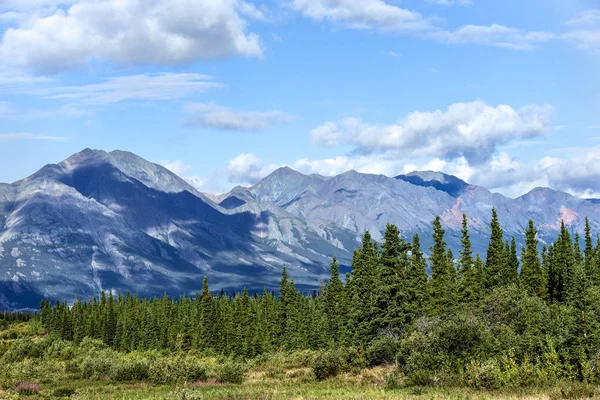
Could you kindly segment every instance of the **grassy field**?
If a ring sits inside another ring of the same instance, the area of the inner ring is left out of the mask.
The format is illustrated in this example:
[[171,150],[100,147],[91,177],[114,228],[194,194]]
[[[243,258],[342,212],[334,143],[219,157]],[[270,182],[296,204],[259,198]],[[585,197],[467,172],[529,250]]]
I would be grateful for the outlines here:
[[529,388],[507,389],[496,391],[478,391],[473,389],[461,388],[414,387],[391,390],[385,388],[385,377],[392,372],[394,367],[381,367],[363,370],[353,374],[346,374],[320,382],[315,381],[310,368],[294,368],[279,372],[273,378],[273,366],[267,363],[249,371],[243,384],[227,384],[219,383],[212,379],[177,385],[158,385],[138,382],[116,383],[104,378],[88,380],[82,379],[69,379],[40,385],[40,393],[33,395],[20,395],[13,390],[0,391],[0,399],[48,399],[65,398],[98,400],[113,399],[170,399],[183,400],[206,399],[254,400],[265,399],[293,399],[297,400],[320,399],[373,399],[472,400],[495,399],[501,400],[518,399],[583,399],[598,398],[597,389],[589,385],[566,385],[543,389]]
[[[144,383],[133,383],[119,384],[88,381],[75,381],[42,387],[39,394],[31,396],[17,395],[14,391],[0,392],[0,398],[7,399],[27,398],[32,399],[58,399],[56,389],[67,387],[75,391],[68,398],[101,400],[108,399],[175,399],[179,400],[210,399],[250,400],[269,399],[358,399],[384,399],[463,400],[496,399],[500,400],[519,399],[547,399],[552,400],[566,398],[581,399],[590,398],[588,388],[585,392],[563,388],[503,390],[496,392],[483,392],[466,389],[451,388],[447,389],[415,387],[395,390],[385,390],[374,384],[357,384],[355,377],[339,377],[323,382],[299,383],[292,380],[285,382],[269,379],[252,379],[240,385],[222,384],[207,382],[200,382],[176,387],[170,386],[156,386]],[[367,375],[372,371],[364,371]]]
[[[34,323],[18,323],[0,331],[0,399],[56,399],[60,398],[104,400],[111,399],[170,399],[183,400],[206,399],[296,399],[421,399],[425,400],[540,399],[583,399],[600,398],[600,391],[593,385],[578,383],[559,383],[545,388],[517,387],[488,391],[471,388],[409,385],[393,364],[371,368],[353,368],[328,379],[318,380],[315,374],[314,363],[315,352],[309,350],[265,355],[253,360],[233,360],[214,355],[188,353],[146,352],[118,353],[95,341],[84,341],[79,345],[52,339]],[[200,378],[182,379],[183,372]],[[27,393],[27,385],[32,385],[35,389]]]

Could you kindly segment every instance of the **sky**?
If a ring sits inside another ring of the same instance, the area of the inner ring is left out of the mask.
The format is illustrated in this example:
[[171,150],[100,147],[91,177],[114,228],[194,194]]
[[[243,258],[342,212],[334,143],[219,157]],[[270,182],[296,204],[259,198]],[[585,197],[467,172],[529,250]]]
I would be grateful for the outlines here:
[[251,185],[277,168],[285,165],[304,173],[335,175],[349,170],[393,176],[415,170],[440,170],[514,198],[540,185],[586,197],[600,197],[600,0],[503,0],[274,0],[266,2],[243,0],[0,0],[0,182],[13,182],[32,174],[47,163],[56,163],[85,148],[130,151],[150,161],[162,164],[204,192],[223,193],[237,185]]

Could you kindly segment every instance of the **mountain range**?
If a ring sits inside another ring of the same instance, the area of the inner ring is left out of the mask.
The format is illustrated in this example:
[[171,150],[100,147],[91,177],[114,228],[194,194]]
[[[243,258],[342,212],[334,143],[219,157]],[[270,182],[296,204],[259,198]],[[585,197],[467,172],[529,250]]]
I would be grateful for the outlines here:
[[367,229],[377,241],[381,239],[387,223],[396,224],[407,241],[416,233],[420,234],[425,249],[430,244],[431,223],[437,214],[442,217],[449,246],[458,254],[462,213],[467,212],[475,251],[484,253],[489,237],[488,226],[492,207],[496,208],[507,239],[515,235],[520,242],[528,219],[535,220],[541,242],[554,240],[563,220],[572,231],[582,232],[586,217],[590,218],[594,232],[600,229],[600,202],[545,188],[537,188],[520,197],[513,199],[439,172],[415,172],[394,177],[359,173],[352,170],[336,176],[306,175],[286,167],[278,169],[251,187],[237,187],[222,195],[204,194],[167,169],[128,152],[86,149],[57,164],[46,165],[33,175],[11,184],[0,184],[0,308],[16,309],[38,307],[40,299],[69,300],[94,296],[101,290],[132,291],[144,296],[191,293],[201,290],[203,276],[208,276],[212,289],[239,290],[245,287],[250,290],[275,289],[284,264],[300,289],[311,290],[328,274],[328,263],[335,254],[347,272],[353,252]]

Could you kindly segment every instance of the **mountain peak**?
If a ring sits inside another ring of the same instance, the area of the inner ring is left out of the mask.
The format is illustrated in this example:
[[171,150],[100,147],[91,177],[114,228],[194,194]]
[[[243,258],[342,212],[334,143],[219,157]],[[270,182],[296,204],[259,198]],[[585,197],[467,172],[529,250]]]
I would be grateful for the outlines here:
[[284,178],[284,179],[288,178],[301,177],[305,177],[307,176],[287,166],[282,166],[273,171],[273,172],[263,179],[264,180],[271,178],[272,179],[274,178],[279,179]]
[[428,187],[432,187],[438,190],[443,191],[454,197],[458,197],[464,193],[471,185],[455,176],[446,174],[438,171],[414,171],[407,174],[395,176],[396,178],[418,186]]

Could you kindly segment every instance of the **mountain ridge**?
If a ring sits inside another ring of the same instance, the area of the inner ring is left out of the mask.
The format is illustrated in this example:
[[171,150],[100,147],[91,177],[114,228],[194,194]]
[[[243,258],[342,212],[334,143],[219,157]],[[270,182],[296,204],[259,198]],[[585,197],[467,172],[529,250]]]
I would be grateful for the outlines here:
[[589,216],[596,231],[600,226],[600,204],[547,188],[537,188],[522,196],[512,199],[468,183],[450,175],[429,171],[416,171],[398,178],[350,171],[334,176],[306,175],[286,167],[277,170],[250,187],[237,187],[213,200],[170,171],[129,152],[85,149],[58,163],[45,165],[32,175],[11,184],[0,184],[0,308],[32,307],[42,297],[63,300],[96,295],[99,290],[132,291],[148,295],[192,293],[200,289],[203,276],[209,276],[212,287],[236,290],[244,286],[251,289],[276,288],[281,268],[285,264],[299,287],[310,289],[315,282],[327,276],[329,260],[335,255],[347,272],[352,254],[365,230],[370,230],[375,240],[380,240],[387,223],[396,224],[407,241],[416,233],[421,234],[424,250],[429,245],[431,220],[437,215],[442,216],[449,246],[456,251],[460,243],[460,225],[463,211],[469,216],[474,250],[481,251],[487,246],[489,217],[493,206],[497,209],[507,237],[514,235],[520,240],[528,218],[534,219],[542,241],[552,240],[563,219],[573,231],[582,231],[584,217]]

